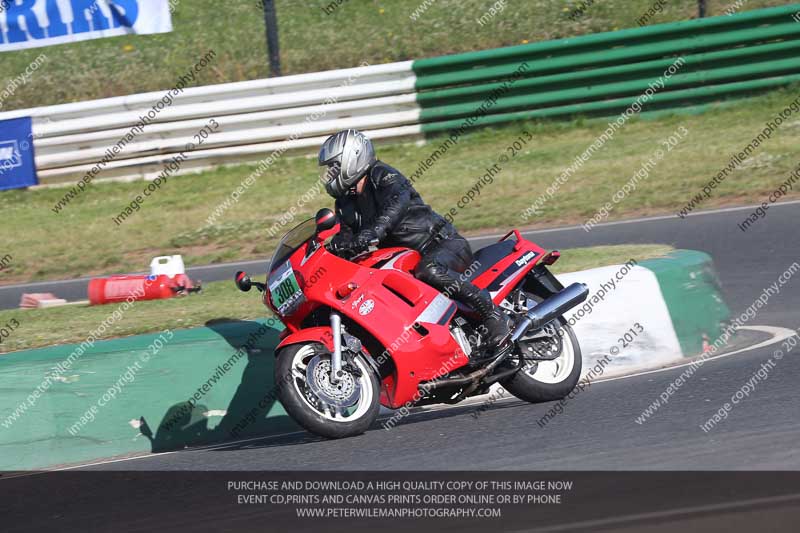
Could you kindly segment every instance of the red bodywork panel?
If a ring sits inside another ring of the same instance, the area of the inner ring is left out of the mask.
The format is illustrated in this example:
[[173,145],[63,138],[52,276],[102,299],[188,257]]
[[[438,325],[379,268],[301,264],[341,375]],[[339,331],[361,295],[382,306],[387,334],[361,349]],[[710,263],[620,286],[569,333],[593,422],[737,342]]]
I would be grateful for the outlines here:
[[[282,338],[276,349],[276,351],[288,345],[309,342],[318,342],[326,346],[328,350],[333,351],[333,338],[330,326],[319,326],[303,329],[289,334]],[[287,332],[288,330],[283,330]]]
[[[306,258],[307,242],[289,257],[305,300],[288,316],[281,318],[289,331],[277,348],[301,342],[320,342],[333,350],[330,326],[303,327],[303,322],[310,313],[323,306],[336,311],[341,315],[357,323],[372,335],[386,349],[382,355],[370,354],[377,360],[390,356],[394,363],[395,372],[383,379],[381,401],[386,407],[397,408],[419,399],[418,386],[466,365],[468,361],[450,332],[449,324],[457,309],[456,304],[433,288],[416,279],[412,273],[420,258],[419,252],[403,248],[387,248],[359,257],[356,263],[337,257],[320,246]],[[491,291],[496,302],[501,301],[519,282],[544,254],[544,250],[532,243],[524,240],[516,233],[519,240],[510,255],[504,257],[474,280],[475,284]],[[269,291],[265,291],[264,302],[271,307]],[[282,265],[270,265],[274,270]]]
[[[539,261],[545,255],[547,251],[532,242],[522,239],[517,230],[513,230],[517,240],[511,254],[499,260],[495,265],[488,269],[472,281],[477,287],[489,290],[495,303],[499,303],[518,286],[525,276]],[[498,241],[502,243],[510,234]]]

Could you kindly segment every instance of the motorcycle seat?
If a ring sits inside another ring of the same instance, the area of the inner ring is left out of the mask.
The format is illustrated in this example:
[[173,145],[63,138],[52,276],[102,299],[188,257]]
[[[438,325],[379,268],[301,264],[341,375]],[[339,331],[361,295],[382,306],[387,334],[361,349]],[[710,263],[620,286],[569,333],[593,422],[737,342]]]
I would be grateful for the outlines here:
[[474,252],[474,260],[479,263],[479,267],[471,269],[471,275],[465,280],[470,282],[478,277],[494,266],[502,259],[512,253],[514,246],[517,242],[510,240],[505,240],[484,247]]

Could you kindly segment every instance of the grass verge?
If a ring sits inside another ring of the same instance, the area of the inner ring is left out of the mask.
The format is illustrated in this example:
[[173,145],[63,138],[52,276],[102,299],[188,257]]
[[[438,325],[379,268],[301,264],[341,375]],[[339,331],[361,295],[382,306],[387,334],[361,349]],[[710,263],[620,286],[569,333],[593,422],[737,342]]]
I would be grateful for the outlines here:
[[[651,214],[674,213],[688,201],[764,128],[764,122],[797,97],[797,89],[776,92],[697,115],[672,115],[653,120],[633,119],[566,181],[533,219],[522,218],[525,210],[606,128],[607,120],[575,121],[568,123],[527,122],[475,131],[462,137],[415,185],[426,201],[442,215],[457,207],[453,222],[464,233],[516,227],[582,223],[595,215],[659,148],[665,154],[627,196],[612,207],[608,220]],[[210,226],[206,219],[227,199],[256,165],[220,168],[201,174],[172,178],[131,217],[118,227],[111,220],[143,189],[143,182],[94,184],[58,216],[49,209],[64,194],[62,189],[15,190],[0,194],[0,204],[5,230],[0,255],[3,259],[2,282],[27,281],[146,270],[152,256],[182,254],[187,265],[262,258],[271,254],[281,233],[333,201],[323,192],[308,196],[300,208],[297,202],[315,185],[318,173],[315,157],[288,157],[280,159]],[[800,142],[800,115],[793,115],[707,198],[701,207],[761,202],[784,181],[798,164],[797,147]],[[440,143],[434,138],[426,143],[385,144],[377,147],[380,158],[410,176]],[[532,137],[467,205],[458,209],[459,201],[526,130]],[[668,152],[662,143],[683,127],[688,133]],[[282,229],[271,239],[266,230],[277,223]],[[685,219],[687,231],[693,231],[691,218]]]
[[[209,320],[231,319],[242,320],[263,317],[268,312],[261,302],[260,293],[254,290],[249,293],[240,293],[231,282],[208,283],[202,293],[167,300],[145,301],[137,302],[109,327],[100,338],[105,339],[159,331],[166,328],[175,329],[203,326]],[[0,354],[8,352],[66,343],[80,343],[120,306],[110,304],[101,306],[75,305],[45,309],[0,311],[0,325],[15,321],[20,324],[0,346]],[[623,262],[633,257],[637,261],[665,255],[672,248],[662,245],[620,245],[564,250],[555,271],[574,271]]]
[[[284,75],[356,66],[365,61],[376,64],[567,37],[637,26],[637,20],[657,3],[653,0],[637,0],[590,2],[555,0],[498,1],[488,0],[277,0],[280,46]],[[3,110],[15,109],[168,89],[174,86],[178,77],[212,48],[217,54],[215,62],[196,77],[195,86],[264,78],[269,76],[262,9],[259,0],[193,0],[174,2],[173,32],[167,34],[117,37],[0,54],[0,88],[5,87],[42,53],[48,58],[23,87],[0,103]],[[672,0],[663,3],[647,24],[689,19],[697,16],[697,0]],[[708,15],[722,15],[732,0],[708,0]],[[749,10],[786,4],[779,0],[749,0],[743,7]],[[486,19],[485,15],[491,9],[497,14]]]

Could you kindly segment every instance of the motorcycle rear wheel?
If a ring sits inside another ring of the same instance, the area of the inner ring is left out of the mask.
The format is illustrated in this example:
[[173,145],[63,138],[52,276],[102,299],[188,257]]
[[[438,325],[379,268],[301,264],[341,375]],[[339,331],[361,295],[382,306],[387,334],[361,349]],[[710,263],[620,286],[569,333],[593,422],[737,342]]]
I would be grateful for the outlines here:
[[380,407],[380,384],[378,378],[367,361],[360,355],[355,356],[353,362],[361,376],[343,369],[343,374],[338,383],[330,383],[329,376],[331,353],[320,343],[301,343],[287,346],[276,353],[277,358],[274,377],[280,402],[289,415],[301,426],[314,434],[329,438],[342,438],[357,435],[366,431],[377,418]]
[[561,339],[561,350],[559,356],[551,361],[540,361],[534,365],[528,364],[521,370],[506,380],[501,381],[501,385],[519,399],[532,403],[538,403],[563,399],[573,390],[579,381],[582,365],[582,355],[577,339],[570,325],[565,321],[562,316],[552,322],[558,329]]

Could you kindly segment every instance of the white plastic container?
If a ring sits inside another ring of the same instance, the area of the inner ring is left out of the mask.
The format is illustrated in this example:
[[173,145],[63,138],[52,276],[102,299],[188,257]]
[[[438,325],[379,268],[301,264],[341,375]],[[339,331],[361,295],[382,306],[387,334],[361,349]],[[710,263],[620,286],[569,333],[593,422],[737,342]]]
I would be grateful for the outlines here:
[[185,266],[181,255],[174,255],[172,256],[161,256],[153,259],[150,264],[151,269],[150,274],[154,276],[165,275],[173,279],[176,275],[185,274]]

